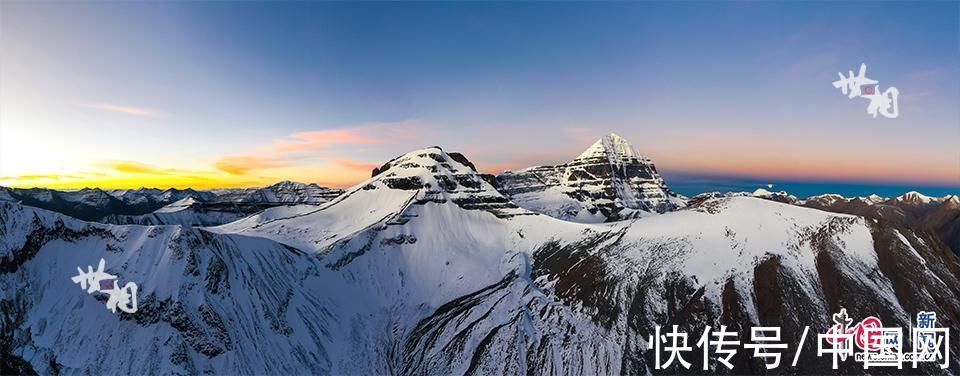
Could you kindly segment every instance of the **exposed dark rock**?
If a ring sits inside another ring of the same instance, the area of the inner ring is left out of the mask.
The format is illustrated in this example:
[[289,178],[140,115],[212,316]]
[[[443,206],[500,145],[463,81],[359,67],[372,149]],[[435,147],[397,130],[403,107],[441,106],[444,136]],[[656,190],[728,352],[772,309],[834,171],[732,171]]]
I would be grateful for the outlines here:
[[475,165],[471,162],[462,154],[458,152],[450,152],[446,154],[452,159],[468,167],[475,172],[477,172]]
[[956,254],[960,255],[960,197],[955,195],[942,198],[924,199],[914,191],[897,198],[885,200],[875,196],[864,198],[848,198],[837,195],[824,195],[812,197],[800,203],[800,205],[832,212],[850,214],[888,221],[917,231],[930,233],[938,238]]
[[[661,213],[678,209],[684,205],[683,200],[668,188],[651,161],[638,153],[635,149],[619,136],[612,134],[601,139],[574,160],[563,165],[534,167],[514,172],[508,171],[497,176],[498,189],[521,207],[563,219],[582,220],[583,212],[589,212],[593,218],[598,212],[604,222],[634,218],[637,214],[628,213],[636,210]],[[567,196],[570,204],[556,207],[563,196]]]

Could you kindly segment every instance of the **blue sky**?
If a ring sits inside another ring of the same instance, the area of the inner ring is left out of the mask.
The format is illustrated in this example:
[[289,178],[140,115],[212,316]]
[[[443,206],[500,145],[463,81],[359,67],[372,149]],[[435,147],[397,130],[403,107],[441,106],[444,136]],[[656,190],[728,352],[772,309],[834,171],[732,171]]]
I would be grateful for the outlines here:
[[[433,145],[461,151],[489,171],[567,161],[605,133],[615,132],[627,138],[669,174],[706,174],[765,180],[841,181],[922,186],[960,186],[960,6],[958,2],[823,2],[455,3],[171,2],[127,3],[0,2],[0,178],[9,184],[27,181],[16,177],[48,176],[48,185],[165,183],[161,175],[209,178],[211,184],[254,185],[281,178],[348,186],[368,175],[368,167],[412,149]],[[856,69],[866,62],[869,77],[900,90],[900,118],[871,118],[863,98],[848,99],[830,85],[839,72]],[[242,161],[249,169],[224,168],[224,161]],[[45,158],[26,154],[43,149]]]

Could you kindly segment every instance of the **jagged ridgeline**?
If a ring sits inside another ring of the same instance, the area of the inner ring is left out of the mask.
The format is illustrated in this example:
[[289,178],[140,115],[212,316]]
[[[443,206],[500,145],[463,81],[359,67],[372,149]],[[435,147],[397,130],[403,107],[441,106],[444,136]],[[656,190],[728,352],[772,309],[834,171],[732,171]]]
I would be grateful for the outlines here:
[[[224,225],[208,227],[94,224],[14,201],[0,201],[0,353],[5,373],[74,374],[332,374],[337,375],[406,374],[656,374],[646,342],[655,325],[678,325],[690,334],[723,324],[745,336],[751,326],[779,326],[791,352],[806,325],[822,334],[842,306],[853,317],[878,316],[885,325],[908,328],[919,310],[936,312],[939,326],[960,329],[960,260],[938,239],[889,222],[829,212],[752,197],[708,197],[687,208],[627,221],[594,224],[565,221],[519,207],[497,190],[491,177],[477,173],[466,157],[434,147],[403,154],[378,168],[371,178],[320,205],[277,206]],[[133,314],[114,314],[71,281],[77,267],[96,264],[102,257],[108,272],[139,284],[140,310]],[[829,360],[819,359],[809,337],[797,367],[784,372],[831,374]],[[668,204],[672,197],[655,174],[642,178],[639,167],[620,169],[611,181],[651,180],[630,187],[660,186]],[[762,365],[742,350],[733,359],[736,373],[763,373]],[[955,359],[948,370],[926,366],[909,372],[940,374],[958,369]],[[637,154],[615,146],[617,158],[641,161]],[[625,204],[655,190],[635,190],[633,196],[616,196]],[[840,372],[863,373],[861,363],[848,362]],[[700,356],[688,356],[694,370],[701,369]],[[706,373],[726,373],[714,363]]]
[[318,205],[326,202],[341,194],[343,190],[321,187],[315,184],[307,184],[288,181],[282,181],[273,185],[259,188],[219,189],[208,191],[169,189],[163,190],[152,188],[103,190],[98,188],[85,188],[78,191],[59,191],[41,188],[23,189],[0,187],[0,201],[12,201],[65,214],[79,219],[113,224],[176,225],[212,226],[232,222],[271,207],[297,205]]

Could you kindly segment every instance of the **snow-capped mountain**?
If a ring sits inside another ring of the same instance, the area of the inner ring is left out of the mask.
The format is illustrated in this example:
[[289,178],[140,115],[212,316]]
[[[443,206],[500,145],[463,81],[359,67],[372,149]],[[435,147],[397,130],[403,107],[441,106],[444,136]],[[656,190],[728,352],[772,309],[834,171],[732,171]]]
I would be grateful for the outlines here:
[[39,188],[21,189],[0,187],[0,200],[19,201],[27,205],[54,211],[81,219],[114,224],[132,224],[151,225],[174,224],[211,226],[230,222],[277,205],[318,205],[333,199],[344,191],[311,184],[283,181],[270,186],[259,188],[223,189],[208,191],[144,188],[133,190],[106,190],[86,188],[78,191],[60,191]]
[[[327,254],[338,246],[337,241],[377,228],[371,234],[393,226],[402,226],[418,215],[414,209],[429,203],[450,204],[463,210],[488,212],[498,218],[508,218],[518,215],[535,215],[519,208],[497,192],[489,182],[490,178],[476,172],[465,159],[455,158],[435,147],[412,152],[393,159],[375,171],[371,179],[350,189],[334,200],[315,209],[303,212],[285,209],[269,209],[259,214],[213,229],[217,231],[267,237],[294,247]],[[418,241],[415,236],[409,239],[402,233],[395,237],[401,243]],[[431,224],[441,232],[444,223]],[[361,250],[370,246],[359,243]],[[344,244],[348,248],[356,244]],[[452,228],[456,223],[448,223]]]
[[866,197],[847,198],[839,195],[823,195],[810,197],[798,203],[800,205],[834,212],[858,215],[888,221],[920,231],[929,231],[937,236],[959,255],[960,253],[960,198],[956,195],[949,195],[942,197],[930,197],[917,192],[909,192],[896,198],[888,199],[873,195]]
[[216,202],[253,203],[296,204],[322,204],[341,194],[343,190],[321,187],[314,183],[307,184],[289,181],[282,181],[273,185],[261,188],[221,189],[212,191],[216,196]]
[[98,222],[114,224],[163,225],[210,226],[218,225],[241,219],[270,206],[246,205],[239,205],[232,203],[208,202],[202,202],[190,197],[173,202],[147,214],[133,215],[111,215],[101,218]]
[[146,188],[142,187],[136,190],[124,189],[107,190],[106,193],[122,201],[128,205],[153,205],[160,204],[165,205],[186,198],[192,198],[202,201],[208,201],[213,199],[215,195],[209,192],[193,190],[189,188],[181,190],[173,188],[164,190],[153,188]]
[[796,204],[801,201],[795,196],[783,191],[774,192],[761,188],[759,188],[752,192],[716,192],[718,191],[702,193],[688,199],[686,204],[693,206],[711,199],[737,197],[755,197],[788,204]]
[[[792,351],[807,324],[813,333],[824,333],[833,314],[843,307],[854,317],[877,316],[888,326],[908,327],[917,311],[936,311],[940,325],[960,329],[960,259],[931,237],[890,223],[748,197],[711,198],[685,210],[614,223],[584,224],[559,220],[514,206],[463,158],[434,147],[407,153],[378,168],[373,177],[319,207],[278,206],[233,223],[211,228],[176,226],[124,226],[89,223],[12,202],[0,202],[0,307],[0,354],[6,363],[41,373],[143,374],[149,373],[288,374],[646,374],[654,371],[647,340],[655,325],[677,325],[689,334],[724,325],[744,336],[751,326],[779,326]],[[140,312],[116,315],[70,281],[78,266],[94,265],[104,257],[108,272],[140,284]],[[830,373],[830,360],[816,357],[815,341],[808,338],[797,367],[789,372]],[[733,359],[736,373],[763,372],[760,361],[741,351]],[[861,363],[844,362],[842,372],[863,372]],[[699,370],[699,352],[684,355]],[[951,371],[929,366],[915,372],[944,373]]]
[[941,197],[930,197],[914,191],[891,199],[872,194],[868,196],[849,198],[836,194],[825,194],[812,196],[802,200],[784,191],[771,192],[761,188],[751,193],[745,192],[712,192],[700,194],[689,199],[688,204],[694,206],[709,199],[736,197],[755,197],[837,213],[850,214],[878,220],[887,221],[921,232],[926,232],[946,244],[956,254],[960,255],[960,198],[956,195],[948,195]]
[[195,226],[214,226],[238,220],[271,207],[295,205],[301,205],[308,209],[327,202],[341,194],[343,190],[321,187],[313,183],[309,184],[287,181],[282,181],[276,184],[262,188],[220,189],[207,192],[211,197],[200,200],[190,197],[172,203],[150,213],[139,215],[116,215],[104,217],[100,222],[116,224],[131,224],[152,225],[177,224]]
[[650,159],[643,156],[623,138],[614,133],[601,138],[571,162],[562,165],[533,167],[518,171],[507,171],[497,177],[501,192],[521,207],[566,220],[589,223],[619,220],[639,217],[651,213],[662,213],[683,207],[686,200],[669,190]]
[[175,201],[190,197],[203,200],[213,196],[209,193],[197,191],[190,189],[183,190],[173,189],[163,190],[143,188],[136,190],[104,190],[97,188],[86,188],[76,191],[59,191],[50,189],[36,188],[23,189],[0,187],[4,193],[0,195],[0,199],[4,200],[19,201],[27,205],[50,210],[86,220],[98,220],[108,215],[136,215],[150,212]]

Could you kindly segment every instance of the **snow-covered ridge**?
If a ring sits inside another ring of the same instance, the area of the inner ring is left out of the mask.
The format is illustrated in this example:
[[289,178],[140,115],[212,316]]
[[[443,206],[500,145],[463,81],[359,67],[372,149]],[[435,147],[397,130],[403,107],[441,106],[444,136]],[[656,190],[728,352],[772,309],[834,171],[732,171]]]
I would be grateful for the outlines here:
[[873,194],[866,197],[849,198],[836,194],[826,194],[813,196],[800,200],[786,192],[772,193],[761,188],[751,194],[745,192],[723,193],[716,192],[697,195],[689,200],[694,205],[705,200],[722,197],[735,197],[752,196],[837,213],[851,214],[873,219],[887,221],[919,231],[928,232],[942,242],[956,254],[960,255],[960,198],[956,195],[946,195],[942,197],[927,196],[915,191],[890,199]]
[[198,203],[198,201],[192,197],[187,197],[169,204],[153,212],[156,213],[167,213],[180,211],[185,210]]
[[259,214],[213,229],[219,232],[234,232],[268,237],[288,245],[323,253],[338,241],[366,231],[404,224],[416,215],[410,213],[411,208],[428,204],[436,204],[486,212],[501,218],[533,214],[517,207],[499,193],[491,183],[494,177],[476,172],[471,163],[458,153],[447,153],[437,146],[406,153],[391,160],[375,170],[371,178],[354,186],[335,199],[317,208],[293,211],[282,208],[269,209]]
[[343,190],[322,187],[314,183],[307,184],[289,181],[282,181],[273,185],[260,188],[220,189],[211,191],[216,195],[215,202],[254,203],[304,204],[321,204],[341,194]]
[[929,206],[952,202],[960,202],[960,198],[956,195],[947,195],[940,197],[928,196],[918,192],[912,191],[891,199],[874,194],[863,197],[846,197],[842,195],[829,193],[811,196],[804,199],[799,199],[795,196],[785,191],[773,192],[763,188],[759,188],[752,192],[712,192],[702,193],[692,198],[740,197],[749,196],[764,198],[778,197],[787,199],[791,203],[803,206],[810,205],[830,205],[849,202],[861,202],[867,205],[883,204],[890,205],[906,204],[913,205]]

